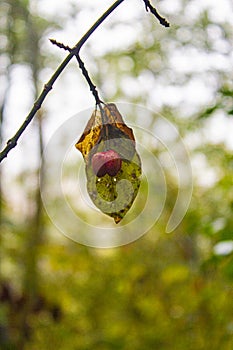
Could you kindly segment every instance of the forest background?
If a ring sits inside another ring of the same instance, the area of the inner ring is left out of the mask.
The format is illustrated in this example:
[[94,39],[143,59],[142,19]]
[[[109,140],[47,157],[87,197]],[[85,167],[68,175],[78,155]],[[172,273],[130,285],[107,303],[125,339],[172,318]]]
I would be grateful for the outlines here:
[[[171,28],[163,28],[150,13],[146,13],[143,1],[125,0],[93,35],[80,52],[89,72],[105,101],[143,106],[163,116],[176,127],[188,150],[192,169],[193,194],[187,212],[179,226],[171,233],[166,233],[166,225],[173,209],[179,186],[163,147],[147,145],[154,156],[164,164],[167,194],[163,211],[158,221],[146,233],[142,219],[141,230],[145,235],[131,244],[111,249],[99,249],[79,244],[64,236],[47,216],[42,203],[38,174],[50,184],[48,190],[53,207],[59,206],[60,197],[54,192],[51,172],[41,166],[41,158],[44,147],[58,128],[69,118],[89,108],[94,109],[94,100],[74,59],[59,78],[33,122],[23,135],[18,145],[1,164],[0,183],[0,349],[51,349],[51,345],[58,349],[121,349],[148,350],[152,349],[229,350],[233,347],[233,193],[232,187],[233,165],[232,43],[232,1],[171,0],[153,1],[159,12],[169,20]],[[52,1],[6,0],[0,2],[0,135],[2,148],[23,121],[39,92],[67,53],[50,44],[49,37],[73,46],[103,12],[113,3],[109,0],[99,1]],[[157,119],[123,115],[125,119],[150,130],[157,126]],[[83,162],[78,153],[66,170],[67,179],[77,173],[77,165]],[[104,215],[91,209],[92,215],[105,223]],[[86,220],[78,229],[84,235],[88,233]],[[140,211],[140,201],[130,212]],[[82,134],[83,125],[77,131],[77,138]],[[71,191],[75,201],[76,194],[71,187]],[[62,142],[58,147],[58,152],[63,148]]]

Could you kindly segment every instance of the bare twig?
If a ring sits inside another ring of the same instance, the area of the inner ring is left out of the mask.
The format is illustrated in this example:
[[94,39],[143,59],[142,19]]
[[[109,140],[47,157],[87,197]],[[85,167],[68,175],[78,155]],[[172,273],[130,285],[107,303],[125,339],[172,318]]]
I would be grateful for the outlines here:
[[76,55],[77,61],[78,59],[79,66],[86,80],[95,99],[97,105],[101,105],[99,104],[103,101],[100,100],[98,92],[96,87],[91,80],[91,79],[84,65],[84,63],[81,59],[79,55]]
[[[59,43],[52,39],[51,42],[61,48],[70,51],[68,55],[63,61],[52,76],[49,81],[45,84],[43,89],[37,100],[35,101],[33,106],[31,110],[22,124],[13,137],[9,139],[4,149],[0,153],[0,162],[7,157],[8,153],[16,146],[19,139],[27,127],[33,119],[38,110],[40,109],[42,104],[49,92],[53,87],[53,85],[72,58],[76,56],[78,62],[83,74],[85,77],[96,100],[96,104],[100,105],[102,101],[100,100],[96,86],[92,82],[90,77],[79,55],[79,52],[81,48],[93,33],[112,12],[125,0],[117,0],[109,8],[93,25],[84,35],[73,48],[69,48],[63,44]],[[169,23],[167,22],[165,18],[161,17],[155,8],[151,4],[149,0],[143,0],[147,11],[150,10],[152,14],[156,17],[163,26],[169,27]]]
[[166,27],[169,27],[170,25],[168,21],[160,15],[156,9],[152,6],[149,0],[143,0],[145,4],[146,11],[149,11],[149,9],[151,13],[159,20],[160,24]]
[[125,0],[117,0],[93,25],[84,35],[78,42],[67,56],[60,65],[50,79],[44,86],[43,90],[34,104],[31,110],[22,124],[13,137],[9,139],[4,149],[0,153],[0,162],[7,157],[8,153],[16,146],[18,141],[20,137],[32,120],[36,113],[40,108],[44,100],[51,89],[52,89],[53,85],[64,69],[73,57],[77,55],[84,44],[89,38],[92,34],[102,23],[106,18]]
[[68,47],[70,46],[65,45],[62,43],[61,43],[54,39],[49,39],[52,44],[66,51],[67,51],[71,52],[72,50],[72,48]]
[[[75,55],[79,64],[79,66],[86,80],[95,99],[96,103],[96,105],[101,105],[99,104],[103,101],[100,100],[98,92],[96,87],[92,81],[86,68],[85,67],[84,63],[81,59],[79,54],[77,54]],[[57,40],[51,39],[50,38],[51,43],[67,51],[71,52],[72,50],[69,46],[65,45],[62,43],[55,41]]]

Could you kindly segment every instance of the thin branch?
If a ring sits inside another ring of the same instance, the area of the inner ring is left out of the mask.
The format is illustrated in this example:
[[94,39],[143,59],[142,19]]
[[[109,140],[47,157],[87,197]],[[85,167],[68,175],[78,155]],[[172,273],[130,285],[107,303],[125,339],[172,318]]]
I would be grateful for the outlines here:
[[[80,54],[75,54],[76,58],[79,64],[79,66],[86,80],[95,99],[96,103],[96,105],[101,105],[99,104],[103,101],[100,100],[98,92],[96,87],[92,81],[86,68],[85,67],[84,63],[81,59],[79,55]],[[62,43],[55,41],[57,40],[51,39],[50,38],[51,43],[59,47],[60,48],[70,52],[73,50],[68,46]]]
[[92,93],[95,99],[96,103],[96,105],[100,105],[101,101],[99,97],[98,91],[97,91],[96,87],[91,80],[91,79],[86,68],[85,69],[84,63],[81,59],[79,55],[76,55],[77,61],[78,59],[79,66],[85,78],[86,79]]
[[72,48],[68,47],[70,46],[65,45],[62,43],[61,43],[54,39],[49,39],[52,44],[66,51],[67,51],[71,52],[72,50]]
[[168,21],[160,15],[156,9],[157,8],[154,8],[151,4],[149,0],[143,0],[145,4],[146,11],[149,11],[149,9],[151,13],[159,20],[160,24],[166,27],[169,27],[170,25]]
[[79,54],[80,49],[93,33],[112,12],[125,0],[117,0],[93,25],[84,35],[78,42],[67,56],[60,65],[47,83],[45,84],[43,89],[37,100],[35,102],[31,110],[22,124],[13,137],[9,139],[4,149],[0,153],[0,162],[7,157],[8,153],[16,146],[18,141],[20,137],[32,120],[38,110],[40,109],[43,102],[50,90],[52,89],[53,85],[64,69],[68,64],[73,57]]
[[[96,100],[96,104],[100,105],[101,101],[97,92],[96,87],[92,82],[83,62],[79,56],[79,52],[81,48],[93,33],[112,12],[125,0],[117,0],[93,25],[84,35],[72,49],[62,44],[58,43],[54,40],[51,40],[52,43],[64,49],[70,51],[68,55],[63,61],[52,76],[49,81],[45,84],[43,89],[37,100],[34,103],[33,107],[20,127],[12,138],[8,140],[6,145],[4,149],[0,152],[0,162],[7,157],[8,153],[16,146],[19,139],[27,127],[33,119],[38,110],[40,109],[42,104],[49,92],[53,87],[53,85],[72,58],[76,56],[78,62],[83,74],[85,77]],[[150,10],[152,14],[156,17],[163,26],[169,27],[169,24],[165,18],[161,17],[155,8],[151,4],[149,0],[143,0],[147,11]]]

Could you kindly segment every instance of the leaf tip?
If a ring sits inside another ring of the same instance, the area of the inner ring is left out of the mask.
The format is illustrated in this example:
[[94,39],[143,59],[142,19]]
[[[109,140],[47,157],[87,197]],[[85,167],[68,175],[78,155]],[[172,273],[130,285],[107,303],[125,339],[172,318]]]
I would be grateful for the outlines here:
[[115,223],[118,224],[122,219],[123,218],[119,216],[115,216],[114,219]]

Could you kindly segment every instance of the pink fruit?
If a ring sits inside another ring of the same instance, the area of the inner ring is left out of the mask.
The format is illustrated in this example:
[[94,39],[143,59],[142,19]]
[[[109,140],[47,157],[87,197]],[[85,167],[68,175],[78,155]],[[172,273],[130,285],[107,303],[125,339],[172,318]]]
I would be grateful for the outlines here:
[[111,176],[116,176],[120,169],[121,169],[122,161],[120,156],[116,151],[112,150],[110,150],[103,152],[99,152],[93,155],[91,162],[94,173],[99,177],[103,177],[106,173]]

